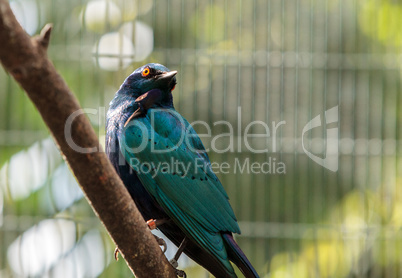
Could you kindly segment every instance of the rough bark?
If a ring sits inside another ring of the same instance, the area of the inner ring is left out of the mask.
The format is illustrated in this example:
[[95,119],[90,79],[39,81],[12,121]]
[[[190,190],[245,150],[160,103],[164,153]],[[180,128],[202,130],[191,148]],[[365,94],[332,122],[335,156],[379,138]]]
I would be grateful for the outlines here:
[[138,277],[177,277],[165,257],[119,177],[101,149],[96,135],[89,121],[83,113],[78,113],[74,120],[72,127],[72,139],[75,144],[83,148],[97,148],[98,152],[82,153],[73,150],[67,143],[64,131],[66,121],[71,114],[81,109],[78,102],[47,56],[47,48],[49,44],[51,25],[46,25],[39,36],[31,38],[20,26],[11,10],[7,0],[0,0],[0,60],[3,66],[15,79],[22,87],[37,108],[55,140],[65,160],[66,160],[83,190],[88,201],[104,225],[132,271]]

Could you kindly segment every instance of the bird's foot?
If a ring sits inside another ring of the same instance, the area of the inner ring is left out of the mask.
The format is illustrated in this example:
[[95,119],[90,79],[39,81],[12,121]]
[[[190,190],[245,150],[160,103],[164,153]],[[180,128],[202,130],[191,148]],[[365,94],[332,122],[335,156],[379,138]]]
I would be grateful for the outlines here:
[[151,219],[147,221],[148,228],[151,230],[152,230],[156,229],[157,225],[156,221],[158,220],[152,219]]
[[[167,250],[167,245],[165,241],[161,238],[155,235],[154,236],[156,240],[159,245],[159,246],[163,246],[163,250],[162,250],[164,254]],[[116,246],[114,253],[114,257],[117,262],[119,259],[119,254],[120,252],[118,248]]]
[[172,266],[175,270],[177,276],[186,278],[187,277],[185,272],[182,270],[177,269],[178,265],[178,262],[177,262],[185,247],[187,243],[188,239],[185,237],[182,241],[174,257],[169,261]]
[[186,278],[187,277],[186,273],[182,270],[177,269],[178,265],[178,264],[177,260],[173,258],[169,261],[172,266],[174,269],[177,276],[180,277]]
[[176,274],[178,277],[187,278],[187,277],[186,273],[182,270],[175,269]]
[[[159,246],[163,246],[163,250],[162,250],[164,254],[167,250],[167,245],[165,241],[161,238],[155,235],[154,236],[156,240],[159,245]],[[119,259],[119,254],[120,252],[118,248],[116,246],[114,253],[114,257],[117,262]]]
[[147,224],[150,230],[154,230],[155,229],[159,226],[163,224],[168,222],[170,220],[168,219],[151,219],[147,221]]
[[167,250],[167,245],[165,241],[161,238],[155,235],[154,236],[156,240],[159,245],[159,246],[163,246],[163,250],[162,250],[164,254]]
[[114,253],[114,257],[117,262],[119,259],[119,254],[120,252],[118,248],[116,246]]

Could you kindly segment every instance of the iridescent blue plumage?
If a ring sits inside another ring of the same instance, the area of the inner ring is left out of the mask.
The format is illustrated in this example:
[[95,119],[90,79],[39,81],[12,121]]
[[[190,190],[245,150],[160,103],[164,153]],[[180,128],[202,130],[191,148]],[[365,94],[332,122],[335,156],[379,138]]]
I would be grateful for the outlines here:
[[[210,168],[210,162],[200,139],[191,126],[180,114],[175,111],[171,92],[176,83],[175,72],[171,72],[164,66],[157,64],[148,64],[134,71],[124,82],[111,103],[107,116],[106,152],[141,212],[145,220],[154,219],[170,219],[171,221],[157,227],[178,246],[185,236],[190,240],[183,251],[217,277],[237,277],[229,260],[234,261],[247,277],[259,277],[232,237],[232,233],[241,233],[225,191],[219,180]],[[149,93],[153,89],[153,94]]]

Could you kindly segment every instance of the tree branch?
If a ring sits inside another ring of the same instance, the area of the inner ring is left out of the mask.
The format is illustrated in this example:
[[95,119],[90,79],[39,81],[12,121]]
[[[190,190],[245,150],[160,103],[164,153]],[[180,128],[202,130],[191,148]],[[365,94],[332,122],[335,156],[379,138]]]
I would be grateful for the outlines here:
[[58,145],[60,151],[74,173],[85,194],[88,201],[103,223],[131,269],[137,277],[176,277],[172,268],[166,259],[126,189],[102,150],[94,131],[85,115],[81,113],[74,119],[71,136],[74,143],[83,148],[97,148],[98,151],[89,153],[80,153],[69,147],[64,131],[65,124],[71,114],[81,109],[78,102],[47,56],[47,49],[49,42],[52,25],[46,25],[39,36],[32,38],[22,29],[11,10],[7,0],[0,0],[0,60],[4,67],[24,89],[29,97],[36,106]]

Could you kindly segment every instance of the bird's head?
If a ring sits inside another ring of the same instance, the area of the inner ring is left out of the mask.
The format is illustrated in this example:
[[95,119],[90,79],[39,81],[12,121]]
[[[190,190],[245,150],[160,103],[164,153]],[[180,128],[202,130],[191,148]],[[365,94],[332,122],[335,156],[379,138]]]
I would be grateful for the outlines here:
[[140,96],[145,93],[149,91],[154,89],[158,89],[168,94],[173,90],[176,84],[176,80],[175,76],[177,73],[177,71],[171,71],[166,67],[160,64],[155,63],[151,63],[143,66],[137,69],[129,76],[126,79],[122,85],[122,89],[128,90],[136,97]]

